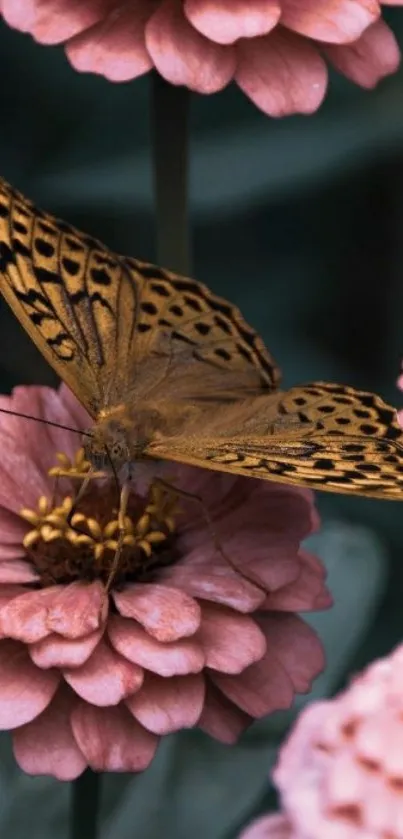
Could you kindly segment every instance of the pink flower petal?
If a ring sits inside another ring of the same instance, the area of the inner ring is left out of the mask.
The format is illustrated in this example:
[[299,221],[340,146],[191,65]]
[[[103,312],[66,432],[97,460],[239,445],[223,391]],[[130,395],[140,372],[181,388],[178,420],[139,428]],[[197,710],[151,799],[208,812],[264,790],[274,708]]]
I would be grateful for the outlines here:
[[1,11],[7,23],[23,32],[29,32],[38,42],[49,45],[63,42],[91,26],[104,16],[108,3],[103,0],[93,0],[89,3],[82,3],[82,0],[48,0],[44,2],[36,0],[25,0],[25,2],[15,2],[15,0],[2,0]]
[[356,39],[363,33],[366,28],[377,20],[380,14],[380,7],[377,0],[318,0],[281,0],[282,11],[281,24],[301,34],[313,39],[333,43],[347,43]]
[[211,570],[195,569],[190,565],[178,565],[162,571],[160,575],[160,579],[175,586],[193,597],[228,605],[241,612],[254,612],[265,599],[264,593],[250,582],[237,575],[230,569],[222,569],[211,567]]
[[229,699],[248,713],[257,718],[275,710],[289,707],[295,692],[303,693],[311,688],[312,681],[322,670],[324,666],[323,650],[315,632],[296,615],[280,614],[272,614],[260,618],[259,623],[267,638],[267,652],[262,660],[252,665],[240,674],[236,679],[211,672],[211,679]]
[[55,632],[71,639],[83,637],[99,627],[102,618],[101,611],[104,601],[104,588],[98,581],[90,584],[73,583],[67,586],[59,585],[24,593],[0,608],[0,630],[4,635],[30,643],[39,641]]
[[11,600],[0,608],[0,632],[6,636],[29,643],[37,642],[51,633],[47,623],[48,606],[53,603],[61,587],[57,586],[41,589],[42,590],[27,591]]
[[6,561],[7,560],[0,561],[0,584],[9,583],[15,584],[22,583],[30,583],[38,581],[38,576],[32,565],[24,560],[18,560],[14,560]]
[[289,708],[294,698],[294,693],[292,681],[276,654],[269,646],[264,657],[258,662],[252,665],[236,677],[217,673],[212,671],[210,675],[211,680],[225,696],[246,713],[257,719],[261,718],[274,711]]
[[2,556],[2,552],[5,545],[11,545],[14,547],[18,547],[20,551],[20,555],[25,554],[25,550],[22,546],[22,542],[29,526],[20,516],[5,509],[0,507],[0,530],[1,538],[0,557]]
[[94,72],[102,75],[114,82],[120,82],[139,77],[151,69],[153,65],[146,48],[144,26],[153,9],[148,2],[126,2],[114,8],[92,27],[74,38],[67,44],[66,51],[68,58],[76,70]]
[[50,775],[62,781],[68,781],[77,778],[86,767],[87,763],[74,739],[70,723],[70,716],[72,705],[72,696],[67,692],[59,691],[50,704],[39,716],[31,722],[17,729],[13,734],[13,748],[16,761],[25,772],[31,775]]
[[215,739],[225,744],[230,745],[236,743],[240,735],[251,723],[251,717],[239,709],[212,685],[208,682],[206,690],[206,696],[202,713],[198,721],[198,727]]
[[[266,528],[266,545],[264,545],[263,532],[259,538],[257,533],[252,531],[254,535],[240,532],[236,551],[232,552],[230,544],[227,549],[239,569],[240,573],[244,572],[250,579],[255,581],[261,588],[274,591],[297,578],[300,572],[300,565],[298,558],[296,545],[284,544],[281,539],[275,536],[269,536]],[[243,549],[243,562],[241,563],[237,557],[240,549]]]
[[63,671],[65,680],[81,698],[90,703],[102,707],[116,705],[124,698],[138,691],[143,681],[143,670],[137,665],[120,656],[109,647],[105,642],[101,641],[90,657],[81,667]]
[[54,670],[45,672],[40,670],[32,663],[24,646],[14,641],[4,640],[0,642],[0,729],[3,730],[16,728],[32,720],[40,714],[48,705],[56,691],[60,680],[59,674]]
[[202,611],[202,622],[196,637],[201,643],[205,653],[207,667],[229,674],[238,674],[251,664],[262,659],[266,649],[266,638],[253,619],[235,612],[227,608],[204,604]]
[[317,677],[324,669],[325,663],[323,648],[315,631],[297,615],[273,613],[259,618],[259,623],[267,638],[267,645],[274,651],[277,658],[286,671],[292,682],[294,690],[299,693],[308,692],[311,688],[313,679]]
[[21,540],[20,544],[3,543],[0,547],[0,562],[6,561],[13,560],[25,559],[26,553]]
[[356,83],[365,88],[373,88],[384,77],[396,71],[400,63],[400,50],[394,34],[383,21],[379,20],[365,31],[361,37],[351,45],[335,46],[328,46],[324,48],[324,52],[335,68]]
[[112,614],[109,619],[107,628],[110,641],[116,650],[128,660],[137,664],[164,677],[170,677],[174,675],[183,675],[200,672],[204,666],[205,658],[201,645],[194,639],[182,639],[169,643],[162,643],[151,636],[140,626],[132,621]]
[[47,626],[50,631],[71,639],[78,639],[96,630],[104,622],[108,605],[104,587],[98,580],[91,583],[74,582],[67,585],[58,587],[57,595],[48,610]]
[[200,675],[191,675],[164,679],[153,674],[147,674],[143,686],[138,693],[126,699],[126,704],[130,711],[145,728],[156,734],[165,735],[186,728],[191,728],[197,723],[203,707],[204,697],[204,678]]
[[103,629],[101,628],[83,638],[72,640],[53,634],[29,646],[29,652],[32,660],[39,668],[46,669],[53,667],[63,668],[80,667],[89,657],[97,645],[103,634]]
[[313,47],[303,39],[290,32],[285,32],[278,28],[270,35],[248,41],[241,42],[238,46],[238,54],[239,58],[235,78],[243,92],[260,108],[267,114],[277,117],[295,113],[312,113],[318,108],[324,97],[327,85],[327,72],[325,63]]
[[[16,447],[5,433],[3,421],[0,430],[0,449],[2,453],[2,479],[0,485],[0,507],[18,514],[23,507],[35,507],[39,496],[48,494],[49,486],[45,473],[36,466],[30,454],[23,450],[20,443]],[[24,476],[23,482],[19,478],[20,474]]]
[[141,726],[122,704],[116,707],[102,708],[96,707],[80,701],[73,710],[71,718],[72,729],[77,743],[92,769],[99,772],[115,771],[126,772],[136,772],[146,769],[155,754],[159,738]]
[[201,609],[195,600],[177,589],[158,584],[127,585],[121,592],[113,591],[113,597],[117,608],[122,616],[132,618],[140,622],[150,635],[163,642],[175,641],[180,638],[193,635],[200,625]]
[[177,0],[162,0],[146,25],[146,46],[156,68],[165,79],[175,85],[184,85],[197,92],[207,94],[216,92],[224,88],[233,77],[236,64],[235,54],[232,47],[219,45],[210,41],[194,29],[184,16],[181,2]]
[[273,29],[280,17],[281,7],[278,0],[217,0],[213,3],[209,0],[185,0],[184,5],[185,15],[193,26],[204,36],[220,44],[231,44],[243,37],[248,38],[266,34]]
[[282,814],[272,814],[259,817],[240,834],[239,839],[298,839],[297,834],[287,816]]
[[3,605],[4,605],[18,596],[26,593],[26,587],[22,585],[11,585],[8,584],[4,585],[0,585],[0,612]]
[[[55,451],[64,451],[70,458],[75,452],[79,444],[79,436],[68,431],[40,423],[30,422],[26,419],[2,415],[1,422],[1,433],[15,441],[10,449],[10,453],[21,454],[21,439],[24,440],[24,453],[29,456],[32,464],[46,482],[46,486],[37,484],[36,489],[32,483],[32,501],[26,495],[24,506],[31,506],[36,503],[38,497],[43,491],[45,495],[49,489],[47,470],[55,464]],[[75,423],[59,392],[51,388],[41,386],[21,387],[14,388],[11,397],[0,397],[0,406],[24,413],[28,415],[74,427]],[[29,475],[24,473],[24,484],[23,489],[26,493]]]
[[261,606],[261,610],[298,612],[330,607],[332,603],[332,599],[324,584],[323,577],[323,567],[317,564],[312,564],[307,552],[301,551],[299,555],[299,575],[296,580],[278,590],[268,594],[266,600]]

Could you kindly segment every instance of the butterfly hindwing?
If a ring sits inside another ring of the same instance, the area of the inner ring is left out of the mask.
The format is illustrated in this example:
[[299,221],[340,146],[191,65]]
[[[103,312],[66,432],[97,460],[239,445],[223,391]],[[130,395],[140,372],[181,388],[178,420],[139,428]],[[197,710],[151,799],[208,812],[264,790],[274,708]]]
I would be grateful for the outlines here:
[[341,385],[318,382],[255,400],[250,410],[240,407],[240,414],[248,428],[247,435],[239,428],[236,434],[233,430],[233,408],[229,409],[229,427],[225,429],[225,408],[221,412],[219,423],[216,416],[210,424],[206,416],[203,426],[203,433],[197,438],[191,434],[188,439],[162,439],[149,448],[150,455],[206,468],[274,481],[336,492],[360,494],[370,496],[397,499],[403,497],[403,433],[396,419],[394,409],[374,394],[358,391]]

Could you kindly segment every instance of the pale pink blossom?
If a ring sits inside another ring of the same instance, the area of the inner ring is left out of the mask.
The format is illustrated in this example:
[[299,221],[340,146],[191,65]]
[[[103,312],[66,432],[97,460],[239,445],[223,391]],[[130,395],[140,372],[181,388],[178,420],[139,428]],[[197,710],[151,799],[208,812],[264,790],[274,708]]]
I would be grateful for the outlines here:
[[301,713],[288,739],[282,749],[273,776],[280,793],[283,813],[263,817],[248,827],[241,835],[241,839],[354,839],[403,839],[403,644],[391,654],[371,664],[364,672],[353,680],[350,687],[331,700],[313,703]]
[[[0,729],[11,729],[17,763],[28,773],[52,775],[65,780],[78,776],[87,765],[98,771],[141,771],[151,762],[161,736],[195,725],[224,743],[233,743],[250,721],[291,705],[296,692],[306,692],[324,664],[320,641],[295,611],[326,608],[330,603],[320,562],[300,547],[300,542],[318,525],[310,491],[183,467],[170,469],[171,483],[201,498],[211,517],[212,535],[198,503],[180,498],[181,511],[164,513],[156,495],[139,495],[135,481],[128,508],[131,526],[109,593],[105,588],[115,553],[110,520],[116,520],[117,488],[113,481],[92,480],[77,509],[76,530],[69,526],[67,516],[79,482],[70,476],[66,458],[74,460],[81,435],[0,413]],[[80,429],[88,426],[88,417],[66,388],[20,387],[9,397],[0,397],[0,406]],[[65,453],[59,460],[65,473],[56,485],[47,472],[55,463],[56,451]],[[158,544],[151,541],[159,531]]]
[[403,0],[247,0],[82,0],[0,0],[0,10],[9,25],[30,34],[41,44],[65,44],[67,56],[76,70],[99,73],[115,83],[139,77],[154,67],[169,82],[205,94],[217,92],[234,80],[252,101],[267,114],[279,116],[295,113],[311,113],[319,107],[327,88],[327,61],[360,86],[373,88],[381,78],[397,70],[400,54],[395,37],[382,18],[382,5],[402,5]]

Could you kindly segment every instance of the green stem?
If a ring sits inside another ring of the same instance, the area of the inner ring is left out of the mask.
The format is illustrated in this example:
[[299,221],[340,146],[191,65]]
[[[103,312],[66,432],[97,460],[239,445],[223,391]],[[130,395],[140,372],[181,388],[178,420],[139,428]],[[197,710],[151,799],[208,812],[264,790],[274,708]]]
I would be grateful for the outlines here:
[[94,773],[91,769],[87,769],[83,774],[72,783],[71,812],[70,839],[97,839],[101,777],[99,773]]
[[164,80],[158,73],[154,72],[152,76],[152,142],[156,229],[157,259],[162,266],[188,275],[190,268],[189,220],[188,203],[188,153],[189,92],[186,88],[173,86]]

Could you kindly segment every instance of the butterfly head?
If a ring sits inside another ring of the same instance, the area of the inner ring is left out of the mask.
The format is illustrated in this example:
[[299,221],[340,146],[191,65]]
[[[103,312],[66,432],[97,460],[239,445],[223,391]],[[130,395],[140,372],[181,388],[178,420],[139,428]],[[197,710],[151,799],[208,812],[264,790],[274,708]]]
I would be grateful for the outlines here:
[[106,409],[100,413],[93,427],[84,433],[83,444],[86,458],[97,471],[118,472],[125,466],[144,457],[144,452],[149,442],[153,437],[160,418],[158,412],[148,407],[137,413],[135,417],[127,411],[123,404],[109,409]]
[[83,445],[86,459],[90,462],[94,469],[107,472],[113,471],[117,472],[134,457],[129,448],[126,429],[117,422],[97,423],[93,428],[84,432],[83,439]]

